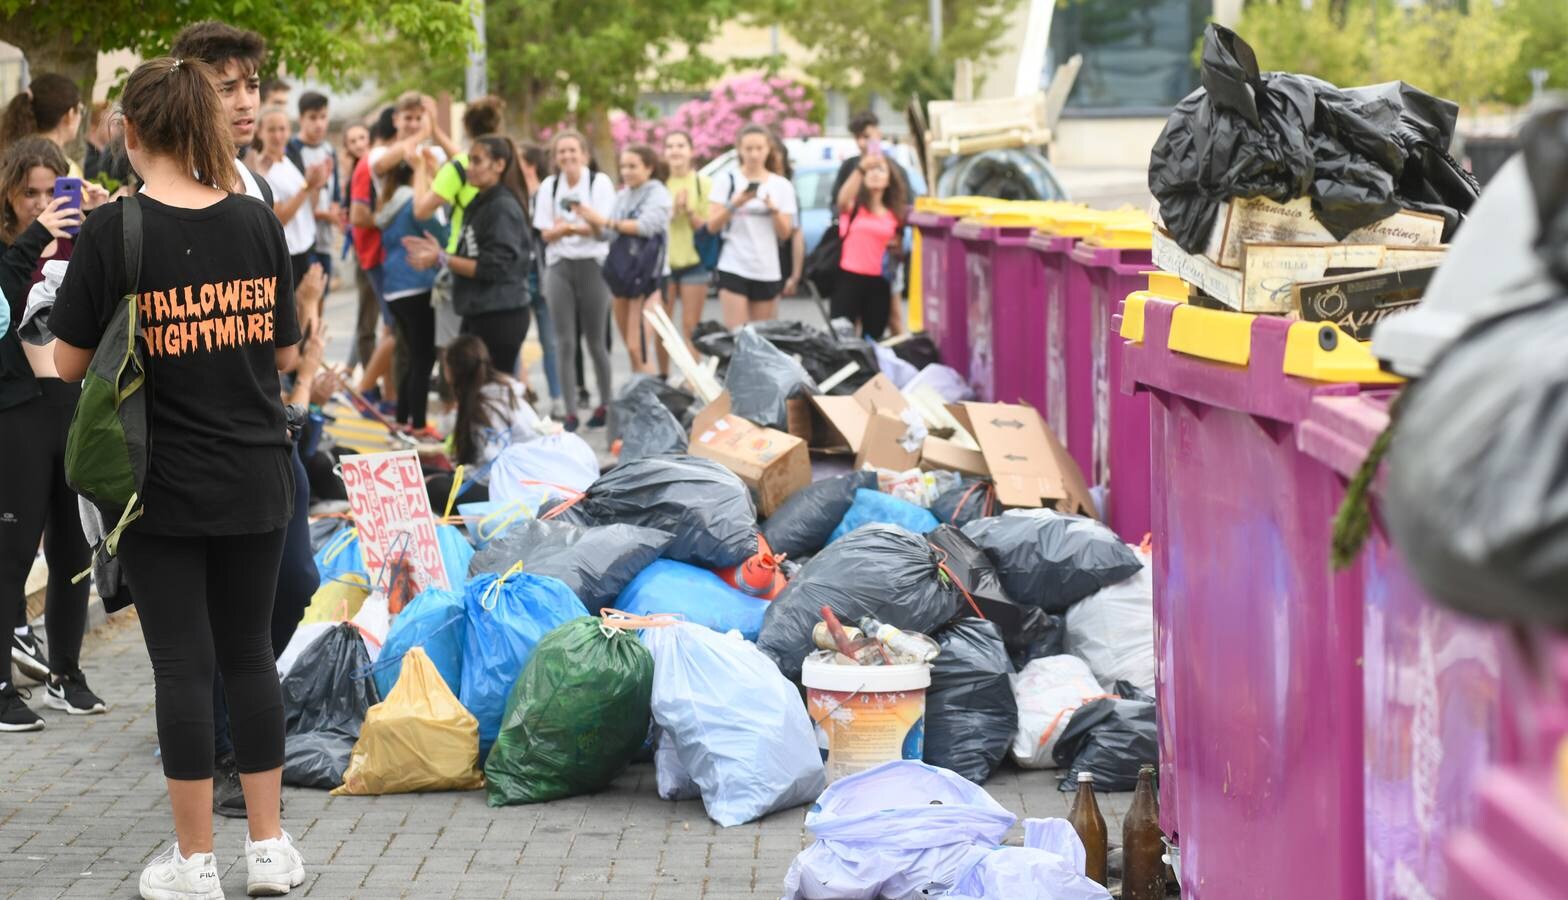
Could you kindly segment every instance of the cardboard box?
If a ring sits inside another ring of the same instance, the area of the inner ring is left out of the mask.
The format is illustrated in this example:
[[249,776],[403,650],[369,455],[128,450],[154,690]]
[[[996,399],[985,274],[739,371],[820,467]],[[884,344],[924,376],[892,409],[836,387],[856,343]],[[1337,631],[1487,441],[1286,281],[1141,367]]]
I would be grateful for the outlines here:
[[[1442,216],[1411,211],[1402,211],[1351,233],[1342,241],[1337,240],[1314,215],[1309,198],[1300,198],[1281,204],[1267,198],[1235,198],[1220,206],[1207,244],[1200,255],[1224,267],[1238,269],[1242,267],[1247,244],[1362,244],[1405,247],[1435,246],[1441,244],[1444,224]],[[1162,226],[1156,205],[1154,219]]]
[[1418,304],[1438,267],[1433,266],[1406,270],[1381,270],[1297,284],[1292,293],[1296,309],[1302,320],[1312,322],[1332,322],[1356,340],[1370,340],[1373,326],[1384,319]]
[[990,476],[995,483],[998,502],[1011,507],[1049,507],[1061,512],[1099,517],[1080,468],[1032,407],[1004,404],[965,403],[964,408],[969,429],[980,444]]
[[719,463],[735,473],[751,490],[761,516],[771,515],[794,493],[812,482],[811,465],[806,441],[781,431],[761,427],[729,412],[729,397],[726,392],[703,409],[694,422],[689,451],[692,455],[709,459]]
[[1295,284],[1360,272],[1383,269],[1400,270],[1430,266],[1442,260],[1447,247],[1390,247],[1361,244],[1247,244],[1240,270],[1223,267],[1206,258],[1185,253],[1167,233],[1155,231],[1152,256],[1155,265],[1182,278],[1233,311],[1261,314],[1285,314],[1296,310],[1292,290]]
[[814,396],[810,398],[811,407],[816,411],[810,440],[812,449],[827,451],[844,450],[858,454],[862,448],[862,440],[873,415],[880,411],[896,415],[908,407],[908,401],[886,375],[878,374],[850,396]]

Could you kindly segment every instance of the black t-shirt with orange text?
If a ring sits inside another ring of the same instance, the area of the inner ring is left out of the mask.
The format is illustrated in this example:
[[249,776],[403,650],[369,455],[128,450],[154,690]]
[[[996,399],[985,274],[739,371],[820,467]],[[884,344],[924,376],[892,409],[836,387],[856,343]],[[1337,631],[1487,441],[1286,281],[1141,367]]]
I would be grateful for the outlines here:
[[[143,243],[138,305],[152,381],[149,468],[142,494],[146,512],[132,529],[168,535],[227,535],[268,532],[284,526],[292,513],[293,477],[274,349],[299,342],[288,256],[282,225],[262,201],[234,194],[204,209],[173,208],[142,195]],[[80,348],[96,348],[124,291],[121,201],[93,212],[84,223],[49,320],[57,338]]]

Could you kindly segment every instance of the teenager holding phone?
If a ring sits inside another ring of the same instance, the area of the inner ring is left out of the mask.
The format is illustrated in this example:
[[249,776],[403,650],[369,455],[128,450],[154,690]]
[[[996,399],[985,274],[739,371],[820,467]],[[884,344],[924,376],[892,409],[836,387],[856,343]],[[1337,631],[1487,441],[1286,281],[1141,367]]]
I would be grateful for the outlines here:
[[715,180],[708,219],[708,230],[725,235],[725,242],[718,261],[717,278],[725,326],[734,330],[750,321],[774,318],[777,313],[777,302],[788,274],[781,271],[779,244],[792,236],[797,205],[795,190],[789,180],[767,168],[772,149],[769,132],[760,125],[748,125],[739,132],[736,151],[741,164],[739,172]]
[[846,181],[843,195],[852,195],[854,200],[839,203],[838,227],[842,240],[839,275],[835,277],[830,316],[846,318],[856,323],[863,337],[878,341],[887,327],[891,308],[891,273],[897,266],[888,267],[889,251],[901,245],[900,238],[906,214],[907,192],[893,166],[884,155],[867,155],[862,157],[856,169]]
[[[141,872],[141,896],[161,900],[221,896],[212,835],[214,754],[213,689],[215,668],[222,670],[249,822],[245,856],[249,893],[283,893],[304,882],[304,863],[279,823],[284,716],[271,639],[271,616],[296,485],[277,371],[293,367],[300,335],[283,227],[266,205],[240,195],[234,152],[211,68],[198,60],[165,57],[142,63],[128,78],[122,97],[127,149],[145,187],[140,195],[94,214],[84,225],[49,322],[58,338],[54,358],[62,379],[81,380],[120,300],[126,278],[122,244],[125,203],[140,205],[142,244],[139,286],[149,376],[148,427],[155,436],[141,493],[145,513],[124,530],[117,550],[153,664],[159,741],[177,841]],[[212,298],[212,303],[156,303],[158,297]]]

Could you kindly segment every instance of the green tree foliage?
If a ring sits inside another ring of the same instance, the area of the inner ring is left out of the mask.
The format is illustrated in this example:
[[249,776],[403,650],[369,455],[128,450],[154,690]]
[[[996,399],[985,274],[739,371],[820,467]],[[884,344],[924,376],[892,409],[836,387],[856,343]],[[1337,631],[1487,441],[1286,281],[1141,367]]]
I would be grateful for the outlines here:
[[1498,12],[1511,33],[1523,34],[1517,69],[1506,85],[1504,98],[1517,104],[1529,100],[1532,89],[1528,76],[1529,69],[1537,68],[1548,71],[1548,90],[1568,91],[1568,0],[1508,0]]
[[220,19],[261,33],[267,40],[272,58],[296,75],[308,73],[342,85],[362,73],[375,46],[374,38],[396,34],[420,46],[428,57],[461,56],[473,34],[464,0],[186,0],[148,3],[131,0],[0,0],[0,35],[23,50],[33,72],[55,71],[73,77],[90,97],[96,78],[97,53],[125,49],[147,56],[161,54],[184,26],[205,19]]
[[928,0],[862,0],[848,5],[841,0],[772,0],[771,5],[757,15],[760,21],[781,26],[814,55],[804,67],[807,74],[826,87],[844,91],[856,105],[863,103],[874,93],[899,102],[914,92],[929,100],[951,97],[954,64],[959,58],[983,58],[993,50],[1014,15],[1019,14],[1019,0],[942,0],[943,37],[937,54],[931,53]]

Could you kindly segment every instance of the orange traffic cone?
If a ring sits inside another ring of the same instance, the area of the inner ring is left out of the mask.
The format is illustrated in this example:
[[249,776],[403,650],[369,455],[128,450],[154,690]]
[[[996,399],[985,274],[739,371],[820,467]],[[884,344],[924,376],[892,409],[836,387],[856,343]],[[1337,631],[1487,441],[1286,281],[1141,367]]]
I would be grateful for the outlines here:
[[765,538],[759,534],[759,551],[738,566],[717,570],[717,574],[727,583],[745,593],[771,601],[779,595],[788,583],[778,564],[786,557],[773,554]]

